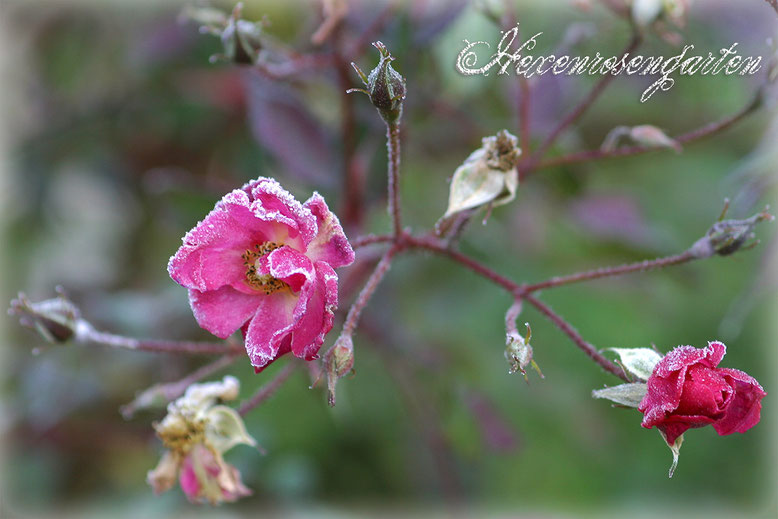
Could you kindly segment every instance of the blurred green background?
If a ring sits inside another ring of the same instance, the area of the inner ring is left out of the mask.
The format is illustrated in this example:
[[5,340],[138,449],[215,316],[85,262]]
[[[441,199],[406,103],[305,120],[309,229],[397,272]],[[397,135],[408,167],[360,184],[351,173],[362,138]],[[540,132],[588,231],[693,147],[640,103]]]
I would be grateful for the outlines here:
[[[335,409],[301,371],[247,418],[247,426],[268,454],[239,446],[227,455],[255,496],[213,512],[230,516],[264,513],[361,514],[370,511],[560,515],[734,514],[773,517],[777,509],[776,327],[776,225],[759,227],[760,246],[751,251],[660,271],[560,288],[540,295],[597,347],[703,345],[717,338],[729,346],[723,363],[757,377],[767,391],[760,425],[744,435],[718,437],[710,427],[688,432],[675,478],[667,480],[671,454],[656,431],[642,430],[638,411],[617,409],[589,397],[592,389],[619,382],[601,371],[531,307],[519,319],[532,323],[535,357],[547,378],[509,376],[503,355],[506,294],[447,260],[416,253],[400,256],[365,313],[356,344],[356,376],[340,381]],[[165,265],[182,237],[224,193],[259,175],[274,176],[301,201],[318,189],[335,210],[342,204],[344,170],[341,131],[342,78],[325,67],[279,83],[244,68],[207,62],[221,45],[179,18],[180,3],[4,1],[2,7],[4,161],[2,301],[22,290],[36,300],[52,297],[59,283],[97,327],[132,336],[210,340],[192,318],[185,291],[168,278]],[[486,226],[474,221],[462,237],[462,250],[516,280],[532,282],[554,275],[681,252],[705,232],[729,196],[734,217],[749,216],[775,197],[777,127],[773,95],[759,112],[723,134],[687,146],[681,155],[670,151],[543,170],[526,179],[512,204],[495,210]],[[155,498],[144,481],[162,451],[150,425],[163,411],[144,411],[125,422],[117,409],[150,384],[179,379],[208,360],[130,352],[76,345],[48,346],[9,317],[4,322],[1,432],[5,449],[1,515],[69,513],[85,516],[155,517],[192,513],[179,488]],[[518,133],[516,76],[461,77],[453,68],[464,39],[497,42],[500,30],[473,4],[452,2],[399,3],[391,13],[383,3],[354,2],[336,38],[316,50],[309,40],[322,18],[318,2],[246,2],[245,18],[269,17],[271,34],[297,51],[337,52],[368,71],[378,57],[359,37],[378,19],[373,38],[387,43],[408,83],[401,182],[405,222],[416,231],[428,230],[445,210],[449,177],[481,140],[503,128]],[[551,155],[598,147],[616,125],[653,124],[673,136],[736,112],[764,79],[765,68],[755,76],[684,77],[643,105],[639,95],[653,78],[620,76],[582,120],[551,149]],[[629,25],[595,2],[515,3],[523,31],[543,33],[535,54],[553,54],[563,42],[580,35],[568,54],[619,54],[629,37]],[[702,55],[738,41],[740,54],[769,56],[778,18],[765,2],[696,2],[682,34]],[[365,179],[366,232],[386,232],[384,128],[366,97],[353,97],[357,164]],[[535,146],[585,94],[595,78],[545,75],[532,83],[531,126]],[[268,380],[285,360],[258,376],[241,360],[225,371],[240,377],[244,397]],[[671,56],[679,49],[650,33],[640,53]],[[349,72],[349,87],[361,86]]]

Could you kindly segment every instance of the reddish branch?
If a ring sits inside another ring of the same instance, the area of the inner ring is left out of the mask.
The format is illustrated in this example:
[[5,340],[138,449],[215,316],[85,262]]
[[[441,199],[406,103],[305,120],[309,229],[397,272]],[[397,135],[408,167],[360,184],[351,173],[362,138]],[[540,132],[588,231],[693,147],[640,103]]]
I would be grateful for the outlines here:
[[357,249],[372,244],[390,242],[395,240],[394,236],[390,235],[376,235],[370,234],[368,235],[360,236],[350,242],[353,249]]
[[[609,84],[616,78],[616,75],[610,74],[606,74],[601,77],[586,97],[560,122],[531,156],[527,158],[522,167],[520,172],[522,177],[535,169],[538,163],[555,142],[560,135],[580,118],[604,91]],[[621,55],[625,55],[632,54],[639,45],[641,41],[640,35],[635,33],[626,48],[622,51]]]
[[278,389],[292,374],[301,364],[296,361],[292,361],[276,374],[274,378],[259,388],[259,390],[250,398],[242,403],[239,408],[238,413],[243,416],[270,398]]
[[620,378],[626,382],[630,381],[622,369],[614,363],[605,358],[595,347],[583,339],[581,336],[566,320],[556,313],[547,305],[532,295],[528,294],[523,298],[535,307],[539,311],[547,317],[581,349],[594,361],[607,371]]
[[[539,162],[535,165],[534,169],[540,169],[568,164],[586,162],[601,159],[636,155],[664,149],[653,146],[642,146],[636,145],[607,150],[600,149],[577,152]],[[761,92],[757,92],[744,108],[732,115],[723,119],[708,124],[678,136],[674,140],[679,144],[684,145],[725,130],[737,123],[757,109],[761,102]]]
[[160,353],[194,354],[205,355],[240,354],[246,352],[242,346],[225,343],[214,343],[179,341],[146,339],[138,339],[95,330],[90,324],[83,321],[84,326],[79,325],[76,331],[76,339],[81,342],[97,344],[140,351]]
[[360,315],[362,311],[367,304],[383,278],[390,268],[393,256],[400,250],[400,246],[396,245],[386,252],[366,282],[349,311],[345,320],[342,333],[345,335],[352,335],[357,326]]
[[177,381],[159,384],[157,384],[148,389],[141,392],[132,402],[121,407],[120,412],[125,419],[131,418],[137,410],[148,406],[150,402],[157,398],[161,397],[164,401],[169,402],[174,400],[183,395],[189,386],[225,368],[230,365],[238,358],[238,354],[231,354],[218,358],[218,359],[199,368],[193,372]]
[[402,234],[400,198],[399,187],[400,141],[400,121],[393,123],[387,123],[387,130],[388,168],[388,184],[389,212],[392,219],[394,236],[397,238]]
[[474,272],[492,281],[509,292],[518,294],[521,289],[520,285],[498,273],[466,255],[460,252],[447,247],[437,239],[429,237],[415,237],[406,235],[403,241],[407,246],[426,250],[446,256],[470,269]]
[[686,251],[680,254],[652,260],[646,260],[630,264],[626,264],[613,267],[605,267],[589,271],[577,273],[565,276],[557,276],[545,281],[533,284],[525,285],[522,289],[524,293],[529,293],[547,288],[551,288],[578,282],[621,275],[634,272],[645,271],[685,263],[697,258],[690,251]]

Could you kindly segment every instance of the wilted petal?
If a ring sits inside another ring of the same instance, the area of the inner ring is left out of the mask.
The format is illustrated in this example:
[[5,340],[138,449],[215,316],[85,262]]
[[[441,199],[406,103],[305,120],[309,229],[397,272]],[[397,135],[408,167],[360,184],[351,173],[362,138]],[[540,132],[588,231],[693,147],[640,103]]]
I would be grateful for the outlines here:
[[233,447],[240,444],[245,444],[251,446],[256,446],[256,441],[248,433],[241,417],[235,409],[222,405],[213,406],[205,415],[206,427],[205,431],[207,442],[220,453],[224,453]]
[[188,500],[194,503],[208,502],[214,504],[233,501],[252,493],[242,483],[238,472],[233,466],[224,462],[220,454],[213,452],[201,443],[194,446],[183,461],[179,479],[181,487]]
[[181,460],[179,455],[172,451],[166,451],[156,467],[147,473],[147,482],[152,488],[155,494],[159,494],[167,491],[175,484]]

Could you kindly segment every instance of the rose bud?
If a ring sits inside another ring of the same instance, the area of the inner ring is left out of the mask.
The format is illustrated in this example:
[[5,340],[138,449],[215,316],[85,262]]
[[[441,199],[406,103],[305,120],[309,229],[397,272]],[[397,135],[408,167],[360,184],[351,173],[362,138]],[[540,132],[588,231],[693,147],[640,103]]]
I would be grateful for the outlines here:
[[341,378],[352,372],[354,361],[353,341],[350,335],[341,335],[333,346],[324,354],[324,367],[327,376],[328,392],[328,399],[329,405],[334,407],[336,398],[335,392],[337,381]]
[[525,323],[527,330],[526,336],[522,337],[515,331],[509,332],[506,336],[506,348],[504,355],[509,364],[509,373],[512,374],[520,371],[528,383],[528,379],[526,369],[529,365],[536,371],[541,378],[545,378],[533,357],[533,350],[530,344],[531,330],[529,323]]
[[727,350],[723,343],[715,341],[702,350],[689,346],[678,346],[657,363],[647,382],[647,392],[637,409],[644,414],[642,426],[646,428],[658,427],[670,448],[679,447],[682,434],[689,429],[712,425],[719,435],[727,435],[737,432],[743,433],[760,422],[761,399],[767,394],[756,380],[742,371],[717,367]]
[[[754,229],[757,224],[764,221],[772,221],[776,218],[766,210],[745,219],[731,219],[718,221],[710,228],[704,237],[695,242],[689,250],[692,255],[697,258],[706,258],[716,254],[723,256],[729,255],[735,252],[753,247],[759,241],[747,242],[755,237]],[[727,201],[722,217],[726,212],[728,205]]]
[[35,330],[49,343],[63,343],[74,337],[79,320],[79,310],[71,301],[66,298],[62,289],[58,286],[59,297],[35,303],[29,300],[24,293],[19,293],[17,298],[12,300],[9,314],[18,316],[21,325]]
[[361,92],[368,95],[372,103],[378,110],[381,116],[387,124],[396,124],[401,117],[403,104],[406,94],[406,88],[405,79],[390,65],[394,58],[382,42],[377,41],[372,44],[380,52],[380,60],[378,65],[366,76],[356,64],[352,62],[352,66],[360,77],[367,89],[350,89],[346,92]]

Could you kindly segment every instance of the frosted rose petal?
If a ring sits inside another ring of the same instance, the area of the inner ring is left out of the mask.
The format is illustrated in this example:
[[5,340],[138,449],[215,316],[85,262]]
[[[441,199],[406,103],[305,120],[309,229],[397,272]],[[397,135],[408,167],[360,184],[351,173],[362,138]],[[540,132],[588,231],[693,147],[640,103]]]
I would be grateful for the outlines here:
[[[324,337],[332,328],[334,316],[334,309],[337,304],[338,293],[337,276],[332,268],[326,262],[317,262],[315,266],[316,274],[316,282],[311,284],[310,294],[301,295],[295,314],[300,316],[292,341],[291,348],[295,355],[306,360],[313,360],[324,341]],[[305,301],[305,307],[300,306]]]
[[755,425],[760,421],[761,400],[766,394],[762,387],[754,378],[739,370],[727,368],[720,368],[718,373],[729,381],[731,386],[734,390],[734,395],[726,410],[725,415],[713,425],[718,434],[725,435],[735,432],[743,433]]
[[256,312],[262,300],[255,295],[242,293],[229,286],[225,286],[217,290],[202,292],[190,288],[189,299],[195,318],[200,326],[218,337],[225,339],[237,330]]
[[317,235],[308,246],[307,255],[314,261],[324,261],[334,268],[351,264],[354,260],[355,255],[352,249],[336,215],[330,211],[324,199],[318,193],[314,193],[305,203],[304,207],[308,208],[316,218],[318,229]]

